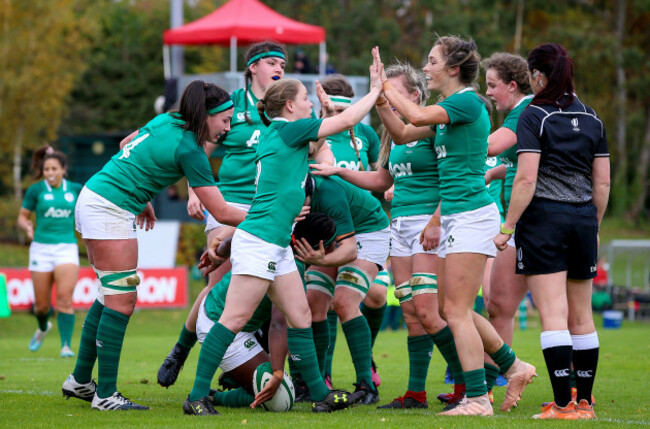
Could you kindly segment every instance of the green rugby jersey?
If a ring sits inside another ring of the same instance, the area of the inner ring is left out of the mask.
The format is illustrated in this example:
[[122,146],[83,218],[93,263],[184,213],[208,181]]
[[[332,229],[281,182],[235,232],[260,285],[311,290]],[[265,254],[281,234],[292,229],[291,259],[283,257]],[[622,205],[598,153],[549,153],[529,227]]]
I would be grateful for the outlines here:
[[380,142],[376,133],[370,126],[360,123],[353,128],[355,135],[356,146],[359,152],[359,157],[358,157],[353,145],[349,130],[327,137],[326,142],[329,146],[336,160],[336,166],[358,171],[360,170],[360,165],[359,158],[365,171],[369,171],[369,164],[377,162],[379,154]]
[[[315,180],[315,187],[314,194],[316,199],[324,199],[328,200],[330,205],[334,204],[347,205],[352,219],[353,229],[356,234],[375,232],[385,229],[389,226],[389,221],[387,215],[383,210],[379,201],[368,192],[349,183],[342,179],[335,177],[314,176]],[[337,226],[337,236],[343,234],[339,234],[338,225]],[[323,212],[330,216],[329,212]]]
[[45,179],[30,186],[27,190],[22,204],[23,208],[35,213],[36,221],[36,226],[34,234],[34,242],[46,244],[76,243],[74,219],[74,210],[77,198],[82,188],[80,184],[63,179],[61,185],[57,188],[53,188]]
[[439,186],[438,162],[434,145],[434,137],[401,145],[392,144],[388,164],[384,166],[390,173],[394,180],[394,196],[391,202],[391,218],[416,215],[431,214],[435,212],[440,201]]
[[[501,201],[501,196],[503,184],[503,180],[494,180],[489,184],[487,186],[489,195],[496,204],[500,214],[502,222],[505,220],[503,205]],[[496,157],[489,157],[486,159],[485,168],[486,172],[491,169],[495,168],[501,164],[500,160]]]
[[203,148],[197,145],[195,134],[178,127],[184,122],[172,113],[160,114],[141,128],[138,135],[113,157],[100,171],[90,178],[86,185],[91,190],[123,209],[137,215],[141,213],[149,201],[162,190],[175,183],[185,175],[190,187],[215,186],[209,162]]
[[[225,307],[225,302],[229,286],[231,282],[232,272],[230,271],[223,276],[223,277],[211,290],[206,297],[205,303],[205,307],[207,315],[212,321],[218,322]],[[272,315],[272,303],[268,295],[265,295],[251,317],[247,324],[242,328],[242,332],[256,332]],[[306,291],[306,286],[304,280],[305,267],[302,262],[295,260],[298,270],[299,275],[303,282],[303,286]]]
[[[500,154],[499,158],[501,162],[506,165],[506,176],[504,182],[504,195],[505,211],[507,212],[511,195],[514,178],[516,174],[518,158],[517,157],[517,146],[516,144]],[[528,95],[520,100],[518,104],[509,112],[504,121],[503,126],[516,133],[517,125],[520,116],[523,111],[530,103],[532,101],[533,95]]]
[[[225,153],[218,174],[218,187],[227,201],[245,204],[250,204],[255,194],[255,177],[256,169],[255,162],[259,140],[262,132],[266,127],[261,120],[257,108],[258,100],[250,89],[246,93],[243,88],[233,92],[231,98],[234,104],[234,111],[230,130],[219,143],[225,147]],[[246,112],[251,121],[250,125],[246,120]]]
[[273,122],[261,133],[256,160],[257,171],[256,180],[256,193],[246,219],[238,227],[269,243],[284,247],[289,246],[292,228],[295,218],[300,212],[305,200],[304,186],[308,170],[308,158],[309,141],[316,141],[322,120],[309,118],[290,122],[283,118],[274,118]]
[[469,87],[456,92],[438,104],[449,114],[450,123],[435,126],[435,149],[437,154],[440,179],[441,213],[447,215],[474,210],[491,204],[493,200],[488,193],[485,184],[485,161],[487,157],[487,139],[490,132],[490,123],[488,113],[483,102],[476,94],[474,89]]

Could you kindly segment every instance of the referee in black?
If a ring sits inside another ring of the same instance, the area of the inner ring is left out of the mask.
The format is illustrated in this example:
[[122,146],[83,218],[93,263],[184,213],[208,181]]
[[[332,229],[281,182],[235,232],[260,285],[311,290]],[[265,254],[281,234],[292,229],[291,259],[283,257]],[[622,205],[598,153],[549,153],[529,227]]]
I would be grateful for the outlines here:
[[[543,44],[532,50],[527,59],[531,87],[535,95],[529,107],[521,114],[517,129],[518,170],[514,180],[511,203],[506,220],[494,241],[498,249],[504,249],[511,234],[515,233],[517,256],[516,273],[524,275],[534,301],[540,313],[542,326],[541,343],[554,394],[554,401],[543,408],[541,413],[533,417],[543,419],[594,419],[591,394],[598,361],[599,343],[591,310],[592,279],[596,276],[598,232],[609,198],[610,178],[609,152],[603,123],[591,108],[583,104],[574,93],[573,76],[573,63],[562,46],[557,44]],[[571,398],[570,372],[572,363],[576,374],[577,404]]]

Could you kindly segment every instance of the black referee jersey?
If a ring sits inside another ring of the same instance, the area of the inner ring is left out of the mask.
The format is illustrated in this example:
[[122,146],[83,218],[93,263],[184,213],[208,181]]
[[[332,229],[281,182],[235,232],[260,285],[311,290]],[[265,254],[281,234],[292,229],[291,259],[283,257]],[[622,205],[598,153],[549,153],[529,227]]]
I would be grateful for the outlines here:
[[579,101],[574,93],[574,101],[565,109],[550,105],[529,105],[522,113],[519,119],[517,129],[517,154],[528,152],[541,154],[537,183],[534,197],[555,201],[571,203],[586,203],[592,200],[592,164],[595,157],[609,157],[609,153],[604,125],[593,110]]

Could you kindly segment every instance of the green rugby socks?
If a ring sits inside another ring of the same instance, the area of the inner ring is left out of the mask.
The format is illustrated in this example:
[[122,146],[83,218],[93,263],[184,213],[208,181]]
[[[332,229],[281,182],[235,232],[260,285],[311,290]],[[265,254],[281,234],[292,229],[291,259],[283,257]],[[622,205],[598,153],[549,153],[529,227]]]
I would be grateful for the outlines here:
[[61,347],[67,346],[70,347],[74,328],[75,318],[75,313],[70,314],[58,312],[57,317],[57,321],[60,337],[61,343]]
[[328,320],[324,320],[319,322],[312,322],[312,328],[314,341],[318,363],[319,369],[322,375],[324,373],[325,365],[327,357],[327,353],[329,345],[329,340],[330,338]]
[[447,326],[431,336],[432,339],[450,368],[454,377],[454,384],[464,384],[465,381],[462,367],[459,360],[455,345],[454,337],[450,328]]
[[88,313],[84,321],[81,333],[81,339],[75,367],[73,373],[75,380],[79,383],[85,384],[90,382],[92,378],[92,373],[97,355],[96,343],[97,331],[99,323],[104,307],[98,300],[95,300]]
[[408,390],[414,392],[421,392],[426,390],[426,380],[434,344],[433,341],[429,335],[422,335],[407,338],[407,342],[409,359],[409,373]]
[[298,371],[307,385],[313,401],[322,401],[329,394],[330,390],[325,383],[319,370],[313,336],[311,328],[302,329],[296,328],[287,328],[287,336],[290,358]]
[[364,303],[362,301],[361,307],[361,311],[363,315],[366,319],[370,330],[371,336],[371,348],[374,347],[375,341],[381,326],[383,320],[387,305],[385,304],[381,307],[377,308],[373,308],[369,307]]
[[97,396],[100,398],[107,398],[117,391],[116,385],[119,366],[119,362],[125,334],[130,317],[124,314],[109,308],[104,308],[99,323],[97,330],[97,338],[98,377]]
[[347,341],[351,356],[355,369],[358,383],[365,381],[368,386],[373,386],[371,371],[371,349],[370,330],[366,320],[362,315],[341,324]]
[[217,369],[220,364],[227,349],[232,343],[236,335],[224,326],[216,321],[203,341],[198,361],[196,375],[193,388],[189,396],[189,401],[195,401],[209,395],[210,387],[212,380]]

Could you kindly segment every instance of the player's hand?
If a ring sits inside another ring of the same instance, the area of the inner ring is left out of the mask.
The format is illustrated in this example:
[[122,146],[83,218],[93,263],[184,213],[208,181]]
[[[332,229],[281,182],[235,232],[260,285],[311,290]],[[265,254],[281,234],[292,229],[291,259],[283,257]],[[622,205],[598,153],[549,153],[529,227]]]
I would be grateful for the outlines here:
[[[383,82],[387,81],[387,77],[384,68],[380,55],[378,46],[375,46],[371,51],[373,58],[373,65],[375,68],[375,70],[378,75],[382,85],[383,85]],[[371,75],[372,77],[372,72]]]
[[431,225],[427,225],[422,232],[420,237],[420,241],[425,251],[429,251],[434,249],[440,244],[441,229],[439,226]]
[[325,117],[329,117],[333,116],[335,111],[334,106],[329,96],[325,91],[319,81],[316,81],[316,92],[322,108],[325,110]]
[[28,241],[33,241],[34,233],[33,221],[27,221],[25,224],[25,230],[24,228],[27,238],[30,240]]
[[341,167],[334,166],[326,164],[310,164],[311,173],[316,176],[330,176],[335,175],[339,172]]
[[207,250],[201,255],[198,268],[203,270],[203,274],[206,275],[217,269],[220,266],[227,261],[230,255],[231,243],[232,238],[230,237],[222,240],[218,237],[214,237],[210,243]]
[[306,239],[304,237],[299,240],[296,240],[294,244],[294,248],[296,252],[295,257],[306,264],[316,265],[320,265],[324,262],[325,254],[325,250],[322,239],[319,243],[318,249],[313,249]]
[[136,217],[136,223],[140,229],[145,229],[146,232],[154,228],[155,223],[157,220],[152,204],[149,202],[145,207],[142,213]]
[[294,220],[295,223],[299,222],[305,219],[308,213],[309,215],[311,208],[309,205],[303,205],[301,211],[299,214]]
[[282,381],[282,378],[275,374],[277,372],[282,371],[280,370],[274,371],[274,375],[269,379],[264,388],[255,396],[255,400],[250,406],[251,408],[255,408],[260,405],[269,400],[272,399],[275,394],[280,386]]
[[394,185],[384,192],[384,198],[387,202],[391,202],[394,197]]
[[203,205],[198,198],[194,193],[190,193],[188,200],[187,209],[188,215],[193,218],[201,221],[205,219],[204,211],[205,209]]
[[511,236],[510,234],[498,233],[500,234],[496,235],[493,241],[498,250],[502,251],[506,249],[507,247],[507,243]]

